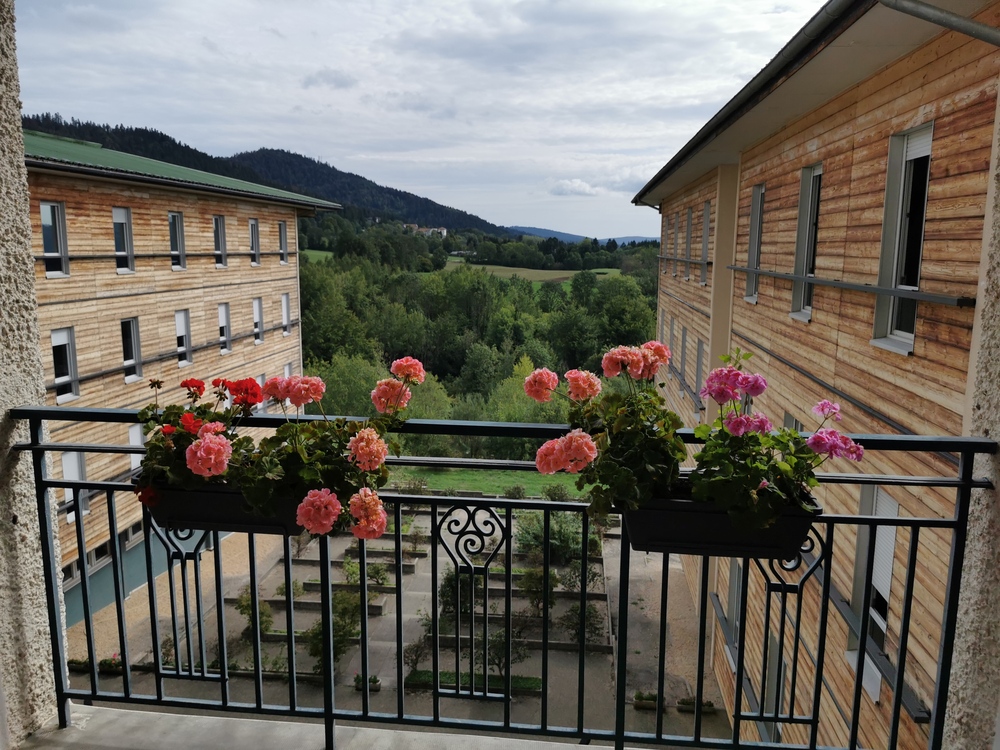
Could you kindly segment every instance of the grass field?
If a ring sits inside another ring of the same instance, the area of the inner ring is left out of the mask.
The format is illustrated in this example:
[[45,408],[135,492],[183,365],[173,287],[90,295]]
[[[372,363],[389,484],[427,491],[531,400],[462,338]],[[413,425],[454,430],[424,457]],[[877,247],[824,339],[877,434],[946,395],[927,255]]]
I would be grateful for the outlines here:
[[320,250],[305,249],[300,251],[301,254],[309,258],[310,262],[321,262],[330,257],[331,257],[331,253]]
[[[510,278],[515,276],[531,281],[536,291],[546,281],[561,281],[568,292],[569,281],[578,271],[566,270],[554,270],[534,269],[493,265],[468,264],[473,268],[481,268],[492,274],[502,278]],[[592,271],[600,278],[616,275],[620,275],[621,271],[617,268],[599,268]],[[464,260],[460,258],[449,257],[445,270],[452,270],[465,264]]]
[[431,469],[412,467],[392,467],[390,475],[390,482],[408,482],[416,480],[426,482],[427,489],[448,491],[461,490],[478,491],[488,495],[502,495],[505,488],[515,485],[521,485],[528,496],[540,496],[544,487],[556,484],[565,486],[574,497],[578,497],[582,494],[575,488],[575,477],[566,474],[550,475],[543,475],[533,471],[516,472],[493,470],[451,469]]

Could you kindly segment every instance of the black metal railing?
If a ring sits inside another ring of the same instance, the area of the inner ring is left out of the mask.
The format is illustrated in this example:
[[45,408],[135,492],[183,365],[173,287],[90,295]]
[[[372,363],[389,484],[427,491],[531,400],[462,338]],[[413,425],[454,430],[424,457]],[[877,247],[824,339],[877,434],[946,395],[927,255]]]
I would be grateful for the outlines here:
[[[140,513],[128,479],[129,457],[144,450],[109,438],[118,425],[137,422],[134,410],[17,408],[11,416],[29,421],[31,440],[18,447],[30,454],[34,465],[48,596],[54,677],[61,724],[69,724],[68,699],[245,712],[322,719],[332,748],[336,719],[515,733],[556,738],[696,747],[941,747],[971,492],[989,484],[972,476],[975,454],[996,452],[992,440],[855,435],[867,450],[866,469],[907,464],[926,467],[913,476],[879,472],[823,475],[820,499],[827,506],[795,560],[784,561],[675,556],[631,552],[626,528],[597,526],[579,502],[382,492],[393,528],[380,540],[286,538],[272,535],[161,529],[142,508],[143,533],[135,538],[123,532]],[[410,420],[403,428],[408,433],[545,439],[564,433],[564,426]],[[534,472],[531,462],[412,456],[393,460],[396,465]],[[52,479],[45,468],[60,451],[92,455],[107,477],[83,480]],[[900,516],[858,511],[877,487],[902,500]],[[46,422],[87,435],[88,441],[45,441]],[[64,595],[80,618],[62,631],[60,613]],[[284,418],[257,414],[249,427],[276,428]],[[57,538],[70,550],[57,558]]]

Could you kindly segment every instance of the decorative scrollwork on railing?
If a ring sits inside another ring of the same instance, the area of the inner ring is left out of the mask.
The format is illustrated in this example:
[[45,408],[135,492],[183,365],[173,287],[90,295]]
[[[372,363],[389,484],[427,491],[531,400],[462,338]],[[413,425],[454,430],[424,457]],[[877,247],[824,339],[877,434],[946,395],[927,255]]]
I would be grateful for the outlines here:
[[[191,560],[201,554],[210,542],[212,531],[202,531],[191,529],[166,528],[160,527],[147,511],[145,515],[145,528],[158,538],[163,546],[170,560]],[[197,534],[202,535],[196,539]]]
[[[799,550],[794,556],[788,559],[755,560],[756,566],[767,582],[770,590],[781,590],[791,593],[798,593],[806,581],[812,577],[823,563],[827,554],[825,540],[815,525],[810,529]],[[796,580],[792,580],[790,574],[802,571]]]
[[[462,566],[487,568],[497,556],[509,537],[510,533],[494,509],[485,507],[453,506],[440,519],[437,528],[442,545],[455,565]],[[479,558],[478,562],[473,558]]]

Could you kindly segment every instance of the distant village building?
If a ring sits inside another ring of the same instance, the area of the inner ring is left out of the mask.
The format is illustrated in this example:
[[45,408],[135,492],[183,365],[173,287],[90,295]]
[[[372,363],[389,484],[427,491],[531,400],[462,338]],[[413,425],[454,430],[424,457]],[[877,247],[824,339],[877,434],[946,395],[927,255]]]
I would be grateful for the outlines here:
[[431,228],[421,227],[416,224],[403,224],[404,230],[407,230],[415,234],[426,236],[431,236],[436,235],[442,238],[442,239],[447,236],[447,229],[443,227]]
[[[985,279],[992,215],[986,216],[990,177],[997,174],[996,115],[1000,51],[996,46],[870,2],[831,2],[638,193],[633,202],[654,207],[662,214],[658,335],[674,352],[665,383],[669,406],[690,425],[713,420],[717,407],[698,396],[706,375],[733,346],[755,354],[748,366],[766,377],[770,387],[752,406],[780,424],[810,432],[818,425],[809,408],[822,398],[842,404],[845,432],[962,436],[974,415],[969,354],[980,331],[975,309],[981,276]],[[889,528],[840,543],[854,555],[837,557],[830,596],[843,615],[831,620],[824,700],[825,727],[836,727],[837,710],[851,704],[856,669],[864,665],[860,744],[883,747],[891,715],[908,539]],[[719,616],[711,636],[714,670],[731,711],[736,689],[732,658],[738,632],[747,627],[746,644],[770,644],[767,675],[750,672],[742,688],[745,701],[759,701],[769,713],[809,702],[783,659],[791,627],[737,621],[743,560],[713,560],[711,594]],[[921,634],[919,647],[910,640],[899,747],[927,747],[927,707],[933,695],[947,560],[937,558],[921,546],[920,563],[930,574],[920,585],[910,627]],[[955,498],[948,490],[827,485],[819,499],[827,511],[894,517],[952,515]],[[866,456],[866,471],[888,475],[936,475],[948,457],[929,453]],[[992,27],[1000,26],[1000,3],[949,1],[935,5]],[[857,643],[868,545],[874,545],[870,638]],[[809,744],[807,727],[758,724],[762,740]],[[755,570],[750,572],[748,612],[762,613],[768,595]],[[816,588],[803,595],[804,636],[815,643]],[[819,745],[843,745],[851,728],[844,725],[839,733],[819,736]],[[701,559],[685,561],[696,597]]]
[[[297,218],[339,205],[306,196],[106,149],[96,144],[25,131],[24,135],[42,358],[48,404],[62,406],[140,408],[152,400],[149,379],[163,380],[160,403],[182,402],[181,379],[258,378],[301,373],[298,278]],[[139,454],[124,466],[115,455],[66,452],[55,458],[53,470],[58,478],[99,480],[120,477],[138,466]],[[52,422],[49,427],[53,441],[141,445],[140,425],[107,425],[100,439],[94,440],[95,424]],[[109,533],[104,495],[80,498],[94,522],[84,524],[88,563],[96,568],[109,558]],[[65,583],[72,585],[79,575],[74,525],[64,506],[59,525]],[[126,544],[141,537],[141,506],[120,492],[116,530]]]

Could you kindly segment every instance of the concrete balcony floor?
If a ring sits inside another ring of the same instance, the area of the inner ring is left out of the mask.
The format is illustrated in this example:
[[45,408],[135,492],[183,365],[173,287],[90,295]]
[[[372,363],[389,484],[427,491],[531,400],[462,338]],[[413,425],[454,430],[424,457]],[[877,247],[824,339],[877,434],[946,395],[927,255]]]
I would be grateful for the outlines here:
[[[298,750],[324,750],[324,726],[317,723],[167,713],[74,705],[72,709],[72,726],[66,729],[48,728],[37,733],[22,745],[21,750],[217,750],[221,748],[239,748],[243,750],[264,750],[270,748],[294,748]],[[463,735],[436,731],[418,731],[337,725],[336,744],[338,750],[467,750],[472,741],[478,750],[557,750],[566,744],[517,738]]]

